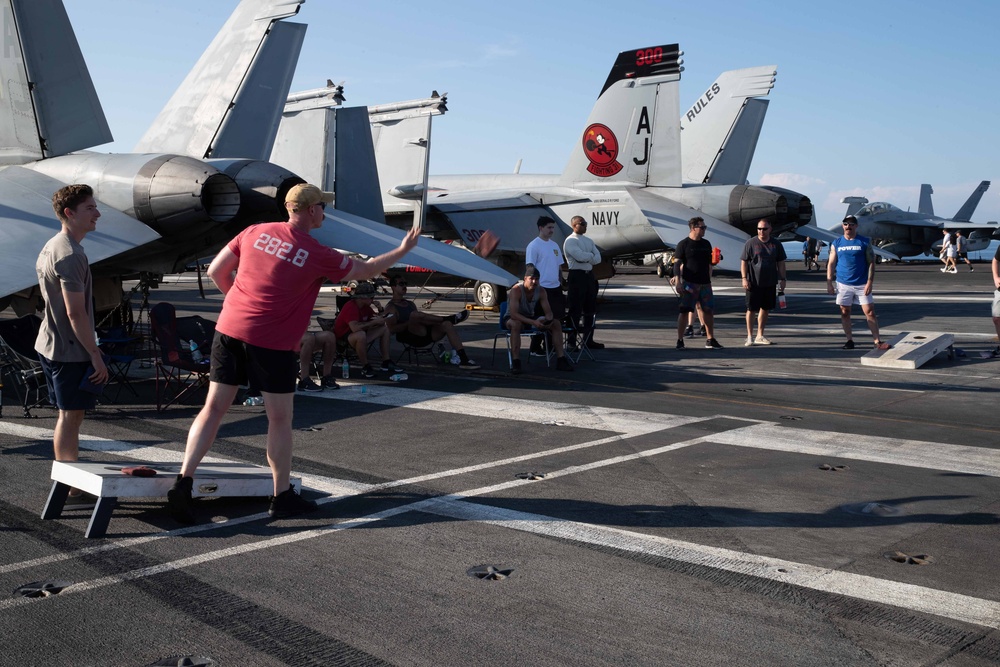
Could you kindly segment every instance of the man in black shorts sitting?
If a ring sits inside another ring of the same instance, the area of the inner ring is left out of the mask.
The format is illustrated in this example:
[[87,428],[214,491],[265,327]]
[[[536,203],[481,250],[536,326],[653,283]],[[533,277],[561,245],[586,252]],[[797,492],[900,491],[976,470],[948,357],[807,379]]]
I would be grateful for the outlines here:
[[414,303],[405,298],[408,286],[404,276],[392,276],[389,283],[392,291],[392,298],[385,307],[385,316],[393,315],[386,321],[390,332],[394,334],[399,342],[412,347],[426,347],[446,337],[460,358],[459,368],[470,370],[479,368],[479,364],[468,357],[455,327],[459,323],[468,318],[468,311],[464,310],[454,315],[443,317],[419,311]]

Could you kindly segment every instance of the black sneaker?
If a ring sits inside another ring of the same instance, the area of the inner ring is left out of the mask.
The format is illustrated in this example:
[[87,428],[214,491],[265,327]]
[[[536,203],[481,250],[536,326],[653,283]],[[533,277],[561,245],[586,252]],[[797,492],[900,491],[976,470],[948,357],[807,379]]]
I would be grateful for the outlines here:
[[715,348],[720,350],[723,346],[714,338],[707,338],[705,344],[705,348],[710,349]]
[[679,338],[677,341],[676,348],[677,350],[681,350],[685,349],[684,339]]
[[684,332],[684,337],[690,338],[694,337],[694,330],[692,325],[688,325]]
[[182,477],[179,474],[174,484],[168,491],[167,497],[168,501],[167,506],[168,512],[174,519],[180,523],[188,525],[196,523],[193,511],[192,489],[193,485],[193,478],[189,477]]
[[518,359],[512,361],[511,370],[512,375],[518,375],[522,373],[521,366],[521,361]]
[[852,350],[855,346],[853,340],[850,339],[846,341],[842,347],[842,349],[848,350]]
[[91,510],[95,508],[97,500],[97,496],[82,491],[79,495],[68,495],[64,504],[64,510]]
[[564,371],[573,372],[574,370],[573,366],[565,356],[557,357],[556,368],[559,371]]
[[468,319],[469,315],[469,310],[464,310],[460,312],[449,317],[453,324],[458,324]]
[[703,328],[702,327],[697,335],[700,337],[707,337],[707,329]]
[[472,359],[468,359],[459,363],[459,369],[474,370],[480,368],[480,365]]
[[312,379],[307,377],[308,378],[301,379],[297,384],[297,390],[304,392],[319,392],[323,390],[323,387],[315,383]]
[[596,350],[605,349],[606,346],[602,343],[591,340],[589,340],[585,346],[589,349]]
[[361,377],[369,379],[376,377],[376,375],[370,364],[365,364],[361,370]]
[[396,373],[402,373],[403,369],[394,364],[391,360],[384,360],[381,365],[381,369],[383,372]]
[[328,375],[323,377],[321,381],[321,385],[324,390],[328,389],[332,390],[336,390],[340,388],[340,386],[332,375]]
[[314,501],[304,499],[296,493],[292,485],[288,489],[272,499],[268,513],[272,518],[284,518],[300,514],[312,512],[318,508],[318,504]]

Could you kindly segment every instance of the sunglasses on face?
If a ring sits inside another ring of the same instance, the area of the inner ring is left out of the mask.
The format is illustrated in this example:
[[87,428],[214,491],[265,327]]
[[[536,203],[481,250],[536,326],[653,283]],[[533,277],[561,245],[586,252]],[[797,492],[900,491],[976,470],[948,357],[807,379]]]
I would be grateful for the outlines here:
[[843,226],[855,226],[858,224],[854,222],[845,222],[844,221]]
[[768,231],[769,228],[765,227],[759,227],[758,226],[757,231]]
[[408,286],[408,283],[406,282],[398,282],[394,284],[396,285],[394,286],[403,287],[405,287],[404,288]]
[[323,201],[317,203],[317,205],[323,210],[325,210],[327,205],[326,202],[321,202]]

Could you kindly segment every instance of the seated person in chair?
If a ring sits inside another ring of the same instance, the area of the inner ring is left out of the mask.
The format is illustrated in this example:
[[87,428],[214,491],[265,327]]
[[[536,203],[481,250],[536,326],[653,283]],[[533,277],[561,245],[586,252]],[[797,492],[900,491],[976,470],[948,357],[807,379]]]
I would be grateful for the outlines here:
[[389,283],[392,290],[392,298],[386,306],[385,311],[389,332],[395,335],[398,342],[417,348],[426,347],[446,337],[460,358],[459,368],[471,370],[479,368],[479,364],[468,358],[455,326],[468,318],[468,311],[464,310],[457,314],[445,317],[419,311],[414,303],[406,298],[407,283],[404,276],[392,276]]
[[[332,366],[337,352],[336,347],[337,339],[333,331],[321,330],[316,332],[307,331],[302,337],[299,355],[300,366],[299,381],[297,387],[299,391],[310,392],[317,392],[326,389],[336,390],[340,388],[332,374]],[[311,375],[314,354],[318,350],[322,350],[322,375],[320,385],[313,381]]]
[[375,293],[374,286],[368,282],[361,282],[354,291],[352,300],[344,305],[337,316],[334,328],[336,339],[343,345],[349,345],[354,351],[362,365],[361,375],[365,378],[375,378],[375,373],[368,360],[367,351],[369,344],[377,338],[380,342],[380,349],[382,360],[382,372],[399,373],[402,369],[393,364],[389,356],[390,332],[386,325],[386,318],[375,314],[372,304]]
[[530,263],[525,266],[524,280],[513,286],[509,292],[507,318],[503,325],[512,332],[510,340],[512,359],[512,373],[518,374],[522,371],[519,358],[521,331],[527,328],[535,328],[540,331],[548,331],[555,348],[557,356],[556,369],[562,371],[574,371],[573,366],[565,356],[562,337],[561,322],[553,317],[545,289],[539,287],[539,270]]

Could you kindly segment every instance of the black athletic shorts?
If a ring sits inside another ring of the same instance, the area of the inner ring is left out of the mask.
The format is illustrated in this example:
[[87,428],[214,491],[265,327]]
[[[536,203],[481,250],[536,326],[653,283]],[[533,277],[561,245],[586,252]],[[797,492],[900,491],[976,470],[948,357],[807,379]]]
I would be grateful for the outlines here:
[[776,286],[770,286],[768,287],[753,287],[745,292],[746,311],[755,312],[761,310],[769,311],[774,309],[776,302]]
[[275,350],[255,346],[229,336],[217,332],[212,345],[210,373],[210,381],[233,386],[247,384],[263,392],[274,393],[295,393],[299,367],[299,354],[291,350]]
[[405,330],[396,334],[397,341],[405,345],[408,345],[412,347],[426,347],[433,344],[435,342],[428,332],[422,335],[415,334],[407,330]]

